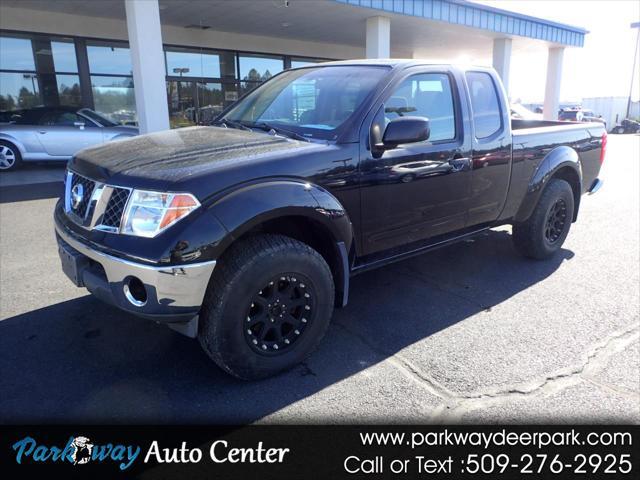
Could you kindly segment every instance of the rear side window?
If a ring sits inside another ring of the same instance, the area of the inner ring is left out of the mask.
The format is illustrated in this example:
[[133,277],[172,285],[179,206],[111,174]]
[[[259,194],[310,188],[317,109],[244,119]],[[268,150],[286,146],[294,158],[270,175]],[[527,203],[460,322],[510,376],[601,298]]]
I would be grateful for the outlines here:
[[410,76],[399,85],[385,104],[385,123],[401,116],[417,116],[429,118],[430,132],[429,142],[434,142],[446,140],[451,140],[455,138],[455,127],[454,106],[451,86],[448,75],[439,73],[426,73]]
[[466,77],[469,88],[473,113],[473,117],[475,128],[475,136],[480,139],[488,137],[499,131],[502,127],[502,118],[499,97],[493,80],[489,74],[484,72],[467,72]]

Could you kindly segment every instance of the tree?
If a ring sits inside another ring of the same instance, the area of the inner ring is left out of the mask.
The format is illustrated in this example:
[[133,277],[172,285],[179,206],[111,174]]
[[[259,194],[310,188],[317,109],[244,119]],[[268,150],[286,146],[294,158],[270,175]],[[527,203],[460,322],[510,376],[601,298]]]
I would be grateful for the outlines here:
[[4,95],[0,95],[0,111],[9,110],[15,110],[16,108],[16,104],[15,100],[13,96],[7,93],[6,98]]
[[244,78],[243,80],[246,81],[261,81],[262,79],[259,72],[254,68],[252,68]]

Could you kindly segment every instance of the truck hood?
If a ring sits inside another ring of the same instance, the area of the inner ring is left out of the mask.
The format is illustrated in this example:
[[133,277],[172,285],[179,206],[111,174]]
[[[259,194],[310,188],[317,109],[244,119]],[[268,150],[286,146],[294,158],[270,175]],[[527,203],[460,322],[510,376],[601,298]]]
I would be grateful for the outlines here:
[[129,139],[112,142],[78,152],[70,164],[70,168],[93,179],[118,185],[142,188],[166,188],[173,189],[177,183],[193,183],[197,180],[233,169],[237,169],[239,163],[254,162],[288,154],[317,145],[265,133],[217,127],[189,127],[133,137]]

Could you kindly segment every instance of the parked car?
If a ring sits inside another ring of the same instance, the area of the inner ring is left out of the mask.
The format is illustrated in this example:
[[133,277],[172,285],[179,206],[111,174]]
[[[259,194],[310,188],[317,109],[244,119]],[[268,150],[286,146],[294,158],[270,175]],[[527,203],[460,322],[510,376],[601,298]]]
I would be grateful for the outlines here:
[[68,160],[78,151],[87,147],[115,140],[132,137],[138,134],[138,128],[119,125],[90,109],[86,108],[79,109],[71,107],[36,107],[36,108],[0,113],[0,172],[18,168],[22,162],[35,161]]
[[601,123],[606,127],[606,121],[599,116],[597,116],[593,111],[585,109],[578,108],[576,109],[564,109],[559,112],[558,118],[560,121],[589,122],[596,122]]
[[612,129],[611,133],[622,134],[629,134],[640,133],[640,122],[635,121],[630,119],[624,119],[620,124]]
[[288,70],[273,77],[223,112],[214,125],[171,130],[82,150],[68,164],[65,195],[55,206],[54,219],[62,269],[75,285],[126,311],[163,323],[197,339],[214,362],[231,374],[247,380],[266,377],[298,364],[314,350],[327,330],[334,307],[347,305],[350,276],[455,242],[500,225],[512,224],[515,248],[527,257],[545,260],[558,252],[577,218],[582,194],[600,189],[599,171],[604,158],[607,135],[603,125],[510,119],[505,92],[494,69],[431,65],[418,61],[371,60],[335,62]]

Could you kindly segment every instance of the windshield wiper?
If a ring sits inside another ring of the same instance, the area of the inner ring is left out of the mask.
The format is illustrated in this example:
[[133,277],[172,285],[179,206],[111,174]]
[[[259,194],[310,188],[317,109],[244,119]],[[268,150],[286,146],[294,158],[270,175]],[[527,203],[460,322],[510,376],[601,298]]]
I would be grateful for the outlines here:
[[311,142],[310,139],[294,131],[285,129],[280,127],[276,127],[269,124],[265,122],[257,122],[255,123],[249,124],[249,126],[261,129],[267,131],[273,131],[276,133],[298,140],[307,142]]
[[222,119],[212,123],[212,125],[220,125],[226,127],[224,128],[229,128],[229,127],[242,130],[253,131],[249,127],[240,122],[230,120],[226,119]]

